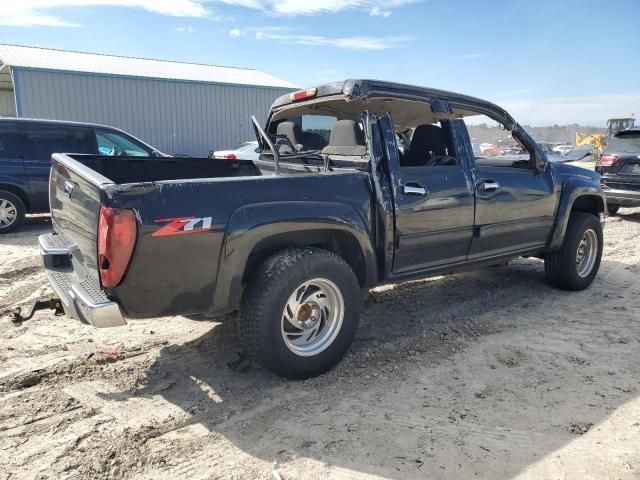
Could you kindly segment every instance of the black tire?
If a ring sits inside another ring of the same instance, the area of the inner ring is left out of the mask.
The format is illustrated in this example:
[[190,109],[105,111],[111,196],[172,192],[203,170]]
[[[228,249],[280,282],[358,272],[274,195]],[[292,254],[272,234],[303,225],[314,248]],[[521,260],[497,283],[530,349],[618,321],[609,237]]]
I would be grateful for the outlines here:
[[0,216],[2,213],[3,208],[7,208],[14,212],[14,216],[8,224],[3,221],[3,217],[0,217],[0,234],[6,234],[14,231],[21,226],[25,219],[26,211],[24,204],[20,198],[14,194],[4,190],[0,190]]
[[618,212],[620,208],[620,205],[613,205],[609,204],[608,203],[607,208],[608,215],[613,216],[615,216]]
[[[602,226],[598,217],[593,214],[582,212],[573,212],[570,217],[562,246],[559,250],[547,254],[545,260],[545,272],[547,280],[551,285],[567,290],[578,291],[587,288],[592,282],[598,271],[601,261],[603,246],[603,239]],[[578,248],[587,230],[594,230],[597,240],[597,248],[595,262],[589,273],[584,276],[579,276],[577,263]]]
[[[239,318],[239,333],[249,357],[277,375],[293,379],[304,379],[324,373],[338,363],[351,345],[358,326],[361,307],[361,294],[359,282],[350,266],[339,256],[329,251],[318,248],[307,247],[286,249],[270,257],[253,272],[243,294]],[[283,312],[291,295],[305,282],[317,278],[329,280],[339,291],[343,298],[344,312],[342,323],[334,339],[320,352],[311,356],[302,356],[291,350],[285,342],[283,331]]]

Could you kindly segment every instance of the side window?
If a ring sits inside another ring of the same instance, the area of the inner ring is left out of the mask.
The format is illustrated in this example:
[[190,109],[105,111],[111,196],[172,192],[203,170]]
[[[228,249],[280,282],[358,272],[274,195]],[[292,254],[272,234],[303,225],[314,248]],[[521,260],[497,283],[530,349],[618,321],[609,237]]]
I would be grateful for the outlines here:
[[94,149],[94,145],[90,135],[89,129],[82,127],[75,127],[51,125],[46,124],[40,125],[20,125],[21,139],[25,159],[36,160],[50,160],[52,153],[95,153]]
[[449,125],[441,122],[431,124],[425,124],[419,125],[407,131],[398,134],[398,141],[400,157],[400,167],[443,167],[460,166],[459,162],[451,140]]
[[529,168],[532,164],[530,152],[506,129],[498,122],[484,115],[465,116],[464,120],[471,142],[477,167],[485,166],[519,168]]
[[109,156],[150,156],[151,152],[145,147],[137,142],[133,139],[114,131],[102,130],[95,129],[96,140],[99,154]]
[[10,159],[19,157],[21,155],[18,150],[18,134],[16,125],[0,124],[0,158]]

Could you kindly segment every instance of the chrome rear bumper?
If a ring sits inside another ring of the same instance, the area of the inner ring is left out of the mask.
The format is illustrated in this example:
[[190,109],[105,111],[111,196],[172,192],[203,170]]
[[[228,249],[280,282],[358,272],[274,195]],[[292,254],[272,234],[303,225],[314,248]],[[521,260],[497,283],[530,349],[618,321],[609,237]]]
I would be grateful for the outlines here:
[[60,235],[52,234],[39,235],[39,244],[47,277],[52,287],[61,300],[65,313],[70,316],[98,328],[113,327],[127,325],[117,303],[110,300],[103,291],[98,281],[88,275],[81,279],[72,267],[72,259],[73,253],[77,246]]

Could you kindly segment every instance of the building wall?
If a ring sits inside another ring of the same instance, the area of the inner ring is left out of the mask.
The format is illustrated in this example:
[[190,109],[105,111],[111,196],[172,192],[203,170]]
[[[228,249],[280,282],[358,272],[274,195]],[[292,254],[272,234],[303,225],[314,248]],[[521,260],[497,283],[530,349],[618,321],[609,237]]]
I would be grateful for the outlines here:
[[243,141],[253,140],[255,136],[250,118],[253,113],[264,124],[270,106],[274,99],[291,90],[280,88],[221,85],[192,82],[173,81],[37,70],[13,69],[14,87],[16,91],[18,116],[25,117],[92,122],[115,126],[136,136],[164,152],[200,156],[205,156],[213,149],[231,148]]
[[16,116],[14,94],[13,90],[6,90],[2,89],[0,92],[0,116],[9,116],[13,117]]

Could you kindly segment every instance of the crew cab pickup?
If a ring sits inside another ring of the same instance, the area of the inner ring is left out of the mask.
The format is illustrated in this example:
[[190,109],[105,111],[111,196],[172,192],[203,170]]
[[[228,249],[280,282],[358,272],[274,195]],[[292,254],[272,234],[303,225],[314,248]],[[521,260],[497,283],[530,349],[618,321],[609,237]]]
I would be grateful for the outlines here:
[[[348,80],[288,94],[274,101],[265,129],[253,120],[262,154],[256,161],[185,158],[109,157],[54,153],[50,179],[50,201],[55,233],[39,237],[46,273],[67,314],[98,327],[124,325],[127,319],[202,313],[215,318],[239,310],[239,334],[250,357],[285,378],[304,378],[325,372],[340,360],[351,344],[360,316],[362,293],[377,284],[498,264],[520,256],[542,257],[548,282],[563,289],[580,290],[589,287],[599,268],[603,247],[602,226],[606,204],[597,173],[569,165],[549,163],[544,152],[507,112],[490,102],[450,92],[373,80]],[[475,156],[465,122],[482,114],[494,120],[520,144],[527,155],[489,157]]]

